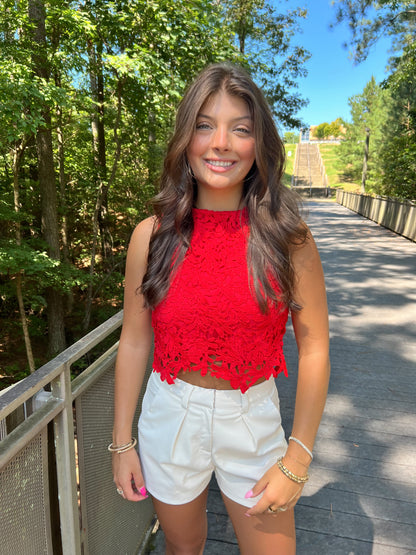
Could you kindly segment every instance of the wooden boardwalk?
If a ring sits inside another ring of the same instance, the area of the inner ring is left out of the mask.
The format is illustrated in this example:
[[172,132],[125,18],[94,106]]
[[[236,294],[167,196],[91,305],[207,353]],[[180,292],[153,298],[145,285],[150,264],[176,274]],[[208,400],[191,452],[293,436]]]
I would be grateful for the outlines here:
[[[315,456],[311,471],[311,478],[296,508],[298,555],[399,555],[416,553],[416,245],[332,202],[311,202],[306,205],[309,215],[307,219],[317,241],[325,270],[330,311],[332,372],[328,400],[314,450]],[[239,553],[235,537],[216,485],[213,480],[208,503],[209,532],[205,555],[233,555]],[[277,378],[284,426],[288,436],[291,429],[296,381],[296,351],[293,336],[289,329],[285,347],[290,376]],[[159,531],[154,538],[152,555],[164,554],[163,532]]]

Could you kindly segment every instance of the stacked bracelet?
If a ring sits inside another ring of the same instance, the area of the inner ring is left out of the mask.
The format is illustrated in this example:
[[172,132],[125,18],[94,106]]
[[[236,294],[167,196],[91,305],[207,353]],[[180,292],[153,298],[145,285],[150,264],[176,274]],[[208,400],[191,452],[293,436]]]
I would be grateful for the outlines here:
[[278,467],[283,473],[287,477],[291,480],[299,484],[303,484],[307,482],[309,479],[309,475],[307,474],[304,476],[298,476],[293,473],[283,464],[282,459],[278,459],[277,463],[276,463]]
[[291,440],[293,441],[302,447],[308,454],[311,458],[312,459],[313,459],[313,455],[310,449],[304,445],[305,444],[298,439],[292,436],[290,436],[289,438],[289,442]]
[[132,438],[128,443],[121,445],[115,445],[112,443],[108,446],[108,450],[112,453],[122,454],[132,449],[136,446],[137,442],[137,438]]

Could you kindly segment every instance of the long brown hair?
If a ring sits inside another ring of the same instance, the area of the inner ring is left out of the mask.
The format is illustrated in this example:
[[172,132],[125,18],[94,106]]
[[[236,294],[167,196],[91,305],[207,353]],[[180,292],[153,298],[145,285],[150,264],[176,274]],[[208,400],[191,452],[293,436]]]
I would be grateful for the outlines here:
[[[222,63],[209,66],[201,72],[185,93],[177,112],[175,129],[167,149],[161,181],[160,193],[152,200],[157,223],[150,241],[147,270],[143,279],[141,289],[147,307],[154,308],[168,293],[171,277],[183,259],[188,248],[193,229],[192,209],[196,200],[197,188],[186,155],[186,150],[192,140],[198,115],[202,107],[211,96],[223,90],[232,96],[237,96],[247,103],[253,119],[253,129],[255,141],[255,163],[244,180],[243,203],[247,208],[250,230],[247,253],[247,261],[255,296],[262,311],[266,311],[268,304],[282,302],[289,308],[300,309],[293,299],[294,281],[294,272],[290,257],[290,244],[304,242],[307,231],[300,218],[297,199],[293,192],[282,184],[285,159],[284,146],[279,136],[269,107],[262,93],[247,73],[241,67]],[[276,292],[273,282],[279,283],[280,292]]]

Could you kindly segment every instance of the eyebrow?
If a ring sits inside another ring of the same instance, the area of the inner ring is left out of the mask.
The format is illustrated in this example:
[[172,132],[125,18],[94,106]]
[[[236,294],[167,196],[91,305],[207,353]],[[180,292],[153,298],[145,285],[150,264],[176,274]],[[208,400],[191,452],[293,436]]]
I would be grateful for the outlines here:
[[[232,122],[237,121],[246,120],[244,119],[252,120],[253,118],[249,115],[245,116],[241,116],[234,118],[231,120]],[[197,117],[198,118],[204,118],[212,120],[216,119],[206,114],[200,113],[199,113]]]

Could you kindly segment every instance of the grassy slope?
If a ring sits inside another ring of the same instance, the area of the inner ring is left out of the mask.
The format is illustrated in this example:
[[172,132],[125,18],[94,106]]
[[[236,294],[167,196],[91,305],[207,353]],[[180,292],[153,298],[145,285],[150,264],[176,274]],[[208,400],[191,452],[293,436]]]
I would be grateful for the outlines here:
[[[293,167],[295,156],[296,146],[298,145],[292,144],[285,144],[286,154],[286,165],[284,174],[283,179],[284,184],[287,186],[291,186],[291,179],[293,171]],[[289,156],[289,152],[292,154]]]
[[339,187],[347,191],[354,192],[360,192],[360,184],[352,182],[343,175],[342,164],[339,159],[337,153],[339,146],[338,144],[320,144],[319,147],[329,181],[330,187]]

